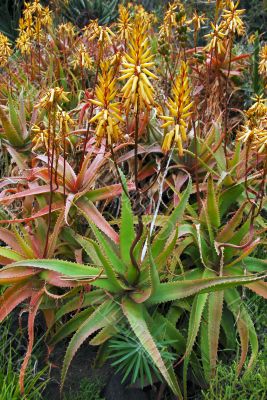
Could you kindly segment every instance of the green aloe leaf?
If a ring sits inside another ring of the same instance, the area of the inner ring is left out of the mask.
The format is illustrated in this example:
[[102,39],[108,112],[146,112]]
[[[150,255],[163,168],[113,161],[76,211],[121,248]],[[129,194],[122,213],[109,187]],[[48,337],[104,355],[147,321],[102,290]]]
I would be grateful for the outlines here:
[[121,312],[120,308],[117,303],[112,300],[107,300],[94,311],[82,324],[71,339],[64,358],[61,377],[61,390],[64,384],[67,373],[71,362],[73,358],[77,351],[86,339],[94,333],[106,326],[109,326],[115,323],[117,323]]
[[133,215],[130,198],[125,194],[128,193],[127,188],[126,180],[123,174],[121,172],[121,178],[124,189],[122,192],[122,202],[121,215],[120,238],[120,247],[121,257],[124,263],[130,266],[131,262],[130,253],[130,249],[135,237],[134,222]]
[[193,302],[192,307],[190,314],[189,324],[188,329],[188,335],[187,339],[186,350],[184,360],[183,372],[184,394],[184,398],[187,399],[187,372],[190,358],[196,339],[199,329],[201,322],[202,316],[206,302],[208,297],[208,293],[203,293],[205,294],[200,294],[196,296]]
[[237,372],[240,373],[246,359],[247,354],[248,350],[248,342],[250,342],[251,348],[251,354],[247,369],[250,369],[254,364],[257,358],[259,348],[257,334],[253,323],[246,307],[240,295],[236,289],[227,289],[225,292],[225,300],[229,309],[233,314],[236,319],[237,325],[239,332],[241,343],[241,348],[242,350]]
[[216,366],[217,360],[217,356],[219,341],[220,329],[222,316],[224,295],[224,291],[214,292],[209,294],[208,303],[208,334],[209,350],[210,372],[210,376],[213,377],[215,376]]
[[157,304],[184,298],[200,293],[204,293],[216,291],[240,285],[252,283],[258,281],[267,277],[267,274],[263,275],[240,276],[230,277],[225,277],[206,278],[194,280],[169,282],[165,283],[160,283],[157,290],[147,301],[148,305]]
[[175,376],[173,371],[167,369],[166,365],[165,365],[160,353],[150,332],[147,325],[144,317],[143,308],[142,304],[135,304],[132,300],[128,298],[124,298],[122,302],[122,308],[125,315],[128,320],[131,327],[133,331],[139,340],[145,350],[146,350],[160,372],[172,390],[178,397],[179,400],[182,400],[182,395]]
[[22,147],[24,143],[22,137],[20,136],[15,128],[7,116],[2,106],[0,106],[0,120],[2,124],[4,131],[4,133],[5,137],[10,144],[16,147]]
[[80,312],[72,318],[59,328],[49,341],[49,345],[53,346],[79,329],[79,328],[88,318],[93,312],[92,308],[88,308]]
[[165,247],[166,241],[170,236],[173,231],[176,227],[176,225],[182,218],[188,202],[192,189],[192,182],[191,178],[190,178],[186,189],[181,196],[180,201],[178,205],[167,220],[166,224],[162,228],[159,233],[154,240],[151,246],[152,256],[153,254],[154,260],[162,252]]

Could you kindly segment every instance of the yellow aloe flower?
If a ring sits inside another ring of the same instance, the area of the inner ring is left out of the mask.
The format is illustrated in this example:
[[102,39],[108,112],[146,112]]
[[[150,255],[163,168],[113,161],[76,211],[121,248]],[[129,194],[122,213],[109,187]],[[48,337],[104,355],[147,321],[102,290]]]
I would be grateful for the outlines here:
[[238,9],[239,2],[238,1],[235,5],[233,1],[230,1],[227,9],[224,9],[223,12],[222,17],[223,21],[222,25],[225,30],[226,35],[230,32],[235,33],[240,36],[243,36],[245,33],[245,27],[244,23],[241,18],[241,16],[245,13],[245,9]]
[[7,63],[10,56],[12,55],[13,51],[10,44],[8,39],[5,35],[0,32],[0,67],[4,67]]
[[259,71],[265,78],[267,75],[267,44],[266,44],[261,48],[260,53]]
[[97,106],[97,112],[95,116],[90,119],[89,123],[97,123],[96,130],[95,132],[97,145],[99,145],[105,136],[107,139],[107,143],[111,145],[119,140],[122,136],[119,124],[124,121],[120,115],[119,102],[114,102],[115,97],[117,96],[116,81],[113,75],[113,71],[108,62],[101,62],[101,73],[99,77],[98,84],[95,91],[96,99],[91,99],[90,102]]
[[32,42],[32,35],[31,31],[27,30],[23,31],[21,31],[18,38],[17,37],[16,44],[17,48],[19,49],[22,54],[30,54],[31,50]]
[[39,102],[39,103],[35,105],[35,108],[41,108],[45,109],[50,110],[54,108],[58,105],[63,102],[68,102],[69,100],[67,96],[68,92],[65,92],[63,88],[58,87],[54,87],[56,88],[49,89],[44,96]]
[[213,50],[219,54],[224,53],[225,51],[224,39],[226,35],[224,31],[224,28],[221,23],[220,25],[211,23],[212,32],[204,36],[210,40],[204,49],[208,52],[214,51]]
[[129,11],[126,7],[121,4],[119,6],[119,16],[117,24],[117,27],[120,40],[126,41],[129,40],[129,36],[133,28],[132,22],[131,21],[131,17]]
[[188,139],[186,134],[188,118],[192,113],[190,110],[192,109],[193,103],[190,98],[190,90],[188,74],[188,67],[187,63],[183,61],[181,65],[179,73],[177,76],[172,89],[172,98],[168,98],[167,107],[169,111],[169,115],[159,117],[165,121],[161,128],[172,128],[165,136],[162,146],[163,152],[168,152],[171,148],[174,142],[177,146],[179,155],[183,157],[183,143]]
[[129,49],[127,53],[125,53],[122,64],[121,75],[118,80],[127,80],[126,84],[123,86],[122,90],[124,101],[124,105],[128,111],[132,104],[134,107],[134,112],[136,113],[138,109],[149,108],[153,105],[154,101],[153,94],[154,96],[154,90],[149,78],[158,79],[156,75],[150,69],[154,67],[153,56],[149,45],[149,41],[145,34],[145,27],[142,22],[142,18],[140,18],[134,28],[129,44]]
[[185,7],[184,6],[180,1],[174,1],[173,3],[169,3],[168,9],[165,13],[163,23],[160,28],[159,35],[161,38],[165,38],[165,40],[170,40],[173,28],[175,30],[180,26],[181,26],[185,25],[186,21]]
[[71,39],[75,38],[76,34],[75,27],[71,22],[66,22],[68,23],[63,23],[58,26],[57,30],[60,36],[66,37],[70,39]]
[[93,60],[90,56],[84,44],[82,42],[78,47],[75,53],[74,52],[74,57],[71,64],[73,65],[74,69],[80,68],[84,68],[89,69],[91,68],[93,64]]
[[245,123],[241,128],[238,135],[238,140],[248,145],[259,154],[266,152],[267,156],[267,108],[266,104],[267,100],[262,95],[251,99],[255,101],[250,108],[246,112],[246,119]]
[[204,25],[207,19],[204,14],[198,14],[198,12],[196,11],[194,11],[192,18],[188,23],[192,24],[194,28],[194,32],[195,30],[196,32],[200,30],[202,25]]

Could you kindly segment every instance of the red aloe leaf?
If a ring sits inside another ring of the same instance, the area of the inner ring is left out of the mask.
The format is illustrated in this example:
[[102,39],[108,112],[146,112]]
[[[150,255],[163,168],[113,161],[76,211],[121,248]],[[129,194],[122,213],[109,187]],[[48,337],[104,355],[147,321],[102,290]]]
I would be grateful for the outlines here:
[[[12,195],[3,197],[0,198],[0,202],[6,202],[12,200],[12,201],[16,199],[28,196],[42,194],[51,192],[50,191],[50,185],[44,185],[42,186],[38,186],[34,188],[24,190],[20,192],[18,192]],[[56,189],[55,192],[58,192],[63,193],[63,188],[60,188],[60,187]]]
[[0,228],[0,239],[14,250],[20,253],[22,252],[22,250],[19,244],[15,233],[5,228]]
[[33,268],[27,268],[29,267],[24,268],[18,267],[10,267],[12,268],[7,268],[3,270],[0,270],[0,284],[2,285],[20,282],[25,280],[41,272]]
[[244,364],[245,363],[248,352],[249,342],[249,333],[247,325],[245,321],[241,318],[240,317],[237,321],[237,326],[240,338],[241,348],[241,353],[240,358],[237,369],[237,373],[240,374],[241,371]]
[[55,321],[55,311],[51,309],[43,309],[42,312],[43,312],[46,324],[48,330],[52,327]]
[[47,254],[47,258],[52,258],[54,254],[56,247],[58,237],[61,229],[64,223],[64,208],[59,215],[56,222],[52,235],[49,238],[48,249]]
[[[74,187],[77,178],[75,172],[67,161],[65,161],[65,175],[66,183],[67,183],[69,187]],[[62,178],[64,174],[64,159],[61,155],[58,160],[57,168],[57,172]],[[48,157],[44,155],[40,155],[36,157],[36,158],[48,164]]]
[[44,279],[50,284],[54,286],[63,288],[63,287],[67,288],[80,286],[85,285],[87,285],[87,282],[79,282],[71,280],[66,279],[62,279],[63,277],[63,275],[53,271],[45,271],[41,273],[41,277]]
[[76,195],[75,193],[72,193],[68,195],[66,201],[64,216],[66,224],[69,225],[68,222],[68,216],[70,209],[73,204],[73,201]]
[[[113,198],[121,194],[122,192],[121,184],[115,184],[106,187],[93,190],[88,193],[85,197],[89,200],[94,201],[105,200]],[[135,186],[134,183],[129,182],[127,185],[129,191],[134,190]],[[85,195],[88,192],[84,192]]]
[[[0,220],[0,224],[19,223],[27,223],[35,219],[43,216],[48,214],[50,210],[49,211],[49,206],[46,206],[34,214],[30,217],[23,218],[19,219],[7,220]],[[62,203],[54,203],[56,204],[52,204],[51,211],[52,212],[62,209]]]
[[97,209],[92,202],[81,199],[76,203],[78,207],[83,213],[85,217],[90,219],[93,223],[117,244],[119,243],[119,236],[115,230],[114,230]]
[[267,282],[261,281],[259,281],[252,284],[246,285],[244,286],[248,287],[251,290],[255,292],[257,294],[261,296],[266,299],[267,299]]
[[24,382],[25,374],[29,360],[31,356],[32,351],[34,342],[34,324],[35,318],[41,302],[42,300],[43,293],[43,289],[42,289],[32,295],[30,303],[28,322],[28,334],[29,338],[27,350],[24,360],[21,367],[19,379],[19,381],[20,391],[22,395],[24,392]]
[[21,303],[28,298],[31,297],[33,289],[32,287],[32,283],[30,282],[25,283],[19,283],[10,287],[6,289],[2,296],[0,298],[0,322],[1,322]]

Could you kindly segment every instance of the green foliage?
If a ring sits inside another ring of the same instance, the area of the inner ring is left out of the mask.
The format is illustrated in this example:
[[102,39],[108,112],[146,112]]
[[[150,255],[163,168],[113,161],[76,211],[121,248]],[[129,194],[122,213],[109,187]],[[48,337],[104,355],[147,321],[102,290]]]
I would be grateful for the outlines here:
[[11,321],[10,317],[5,323],[0,326],[0,335],[1,339],[0,350],[0,400],[39,400],[43,399],[43,392],[49,381],[47,377],[47,368],[44,369],[38,372],[35,369],[34,363],[32,362],[25,377],[25,392],[22,396],[20,392],[19,379],[18,352],[21,350],[21,340],[19,331],[12,335],[10,333],[10,325]]
[[202,399],[205,400],[244,400],[242,399],[251,400],[262,400],[266,399],[267,393],[267,369],[266,365],[267,359],[267,347],[263,352],[259,354],[257,362],[253,370],[241,377],[238,377],[236,373],[236,363],[230,366],[220,363],[218,366],[215,378],[211,381],[209,390],[206,391],[202,391]]
[[117,14],[117,9],[119,1],[117,0],[101,1],[103,0],[70,0],[67,6],[66,4],[65,6],[64,1],[61,1],[62,12],[62,16],[80,27],[87,25],[92,19],[98,19],[101,25],[106,24],[112,22],[116,18]]
[[[122,382],[129,382],[133,384],[137,382],[142,388],[148,384],[153,384],[154,374],[158,380],[162,381],[162,379],[150,353],[147,352],[144,347],[140,346],[140,342],[133,332],[125,327],[120,330],[120,333],[116,334],[113,338],[108,341],[108,350],[110,354],[109,358],[113,361],[111,365],[115,367],[116,372],[120,372],[123,376]],[[170,352],[170,346],[173,342],[165,340],[166,341],[157,341],[156,343],[162,358],[166,362],[172,363],[175,361],[175,357],[174,353]]]
[[77,391],[72,391],[68,394],[65,394],[63,398],[65,400],[104,400],[100,393],[103,387],[103,385],[100,379],[97,379],[91,380],[87,378],[83,378],[81,381],[79,390]]

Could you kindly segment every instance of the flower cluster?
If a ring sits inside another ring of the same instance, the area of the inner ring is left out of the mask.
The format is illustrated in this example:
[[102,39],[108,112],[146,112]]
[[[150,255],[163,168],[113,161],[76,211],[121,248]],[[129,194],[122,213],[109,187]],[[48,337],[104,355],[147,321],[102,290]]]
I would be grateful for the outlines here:
[[108,63],[101,63],[101,73],[99,77],[98,84],[95,91],[96,95],[96,99],[91,99],[90,102],[97,106],[97,112],[95,116],[91,118],[90,123],[97,123],[95,134],[98,146],[100,144],[103,138],[107,138],[108,145],[111,145],[119,140],[122,136],[119,124],[124,121],[120,115],[120,111],[119,107],[120,103],[114,101],[117,94],[116,84],[116,80],[113,75],[113,71]]
[[127,81],[122,89],[124,104],[127,110],[132,104],[134,107],[134,112],[136,113],[138,109],[149,108],[153,105],[154,101],[153,94],[154,94],[154,90],[149,78],[157,79],[156,75],[151,70],[154,66],[153,58],[154,58],[149,45],[149,41],[147,35],[147,27],[145,18],[140,14],[136,16],[134,31],[133,30],[129,44],[129,50],[125,55],[122,64],[121,75],[119,80],[123,80],[127,79]]
[[266,99],[261,96],[257,96],[259,97],[253,98],[254,102],[252,106],[247,110],[246,115],[246,122],[242,127],[239,134],[239,140],[244,142],[255,151],[260,154],[265,153],[267,154],[267,110]]
[[42,29],[51,25],[52,21],[51,12],[48,7],[43,7],[40,2],[40,0],[35,0],[31,3],[25,2],[24,6],[23,15],[19,22],[19,36],[16,42],[17,47],[21,52],[23,54],[30,54],[32,44],[35,39],[40,42],[42,35]]
[[192,113],[191,110],[193,103],[190,99],[190,90],[188,74],[188,67],[186,63],[182,61],[179,73],[177,76],[173,86],[172,93],[172,98],[168,98],[167,107],[169,111],[169,115],[160,117],[166,122],[162,125],[162,128],[173,128],[166,134],[162,146],[162,150],[167,153],[171,148],[174,142],[177,146],[178,150],[180,156],[183,156],[183,144],[187,139],[186,131],[188,119]]
[[13,51],[10,44],[8,39],[4,34],[0,33],[0,67],[5,67],[8,62],[9,57],[12,55]]

